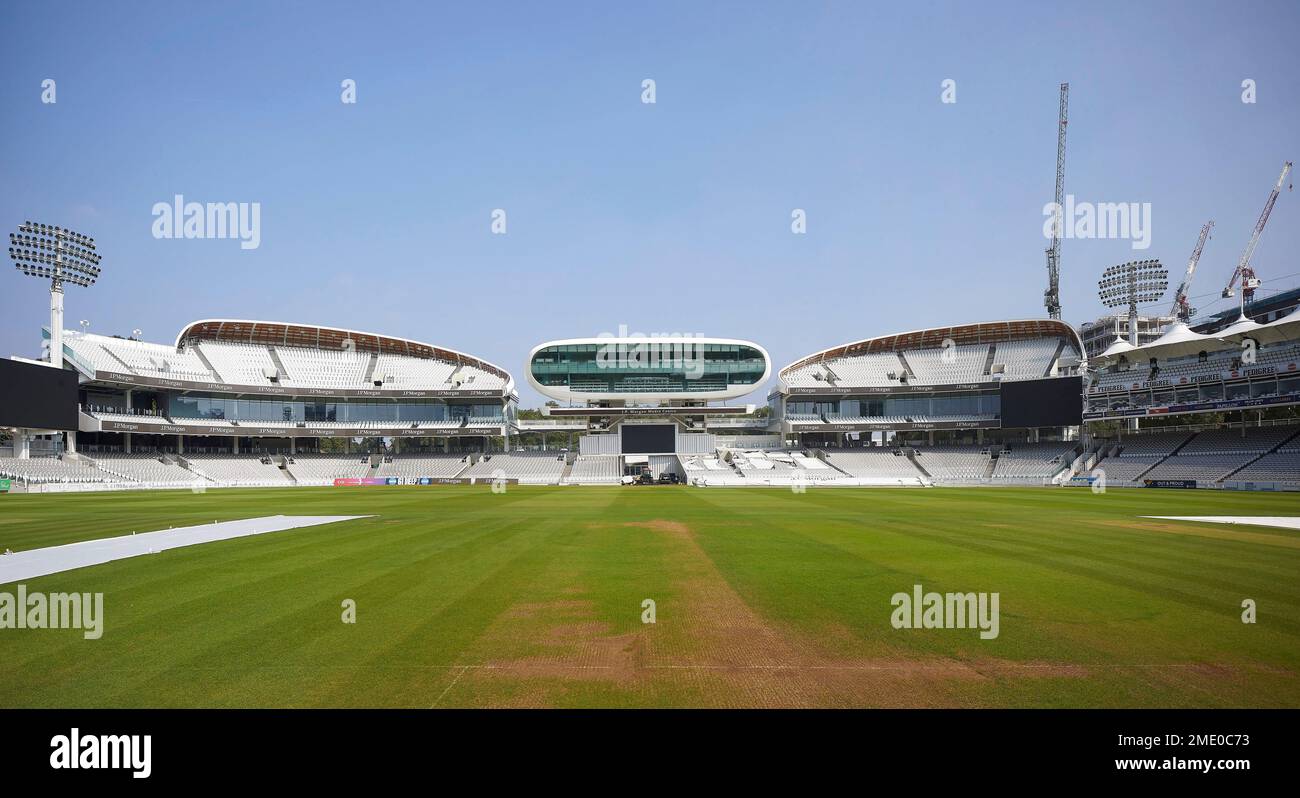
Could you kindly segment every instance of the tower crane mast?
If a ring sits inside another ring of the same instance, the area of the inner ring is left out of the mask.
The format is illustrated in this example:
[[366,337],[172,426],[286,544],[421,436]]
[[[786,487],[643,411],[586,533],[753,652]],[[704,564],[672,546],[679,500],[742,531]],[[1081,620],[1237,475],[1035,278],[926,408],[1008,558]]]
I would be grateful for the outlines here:
[[1048,278],[1048,287],[1044,293],[1044,302],[1050,318],[1061,319],[1061,309],[1059,293],[1059,261],[1061,238],[1063,232],[1064,216],[1063,197],[1068,98],[1069,84],[1063,82],[1060,86],[1060,94],[1058,120],[1058,139],[1055,184],[1055,207],[1056,217],[1054,221],[1051,247],[1046,250]]
[[1188,295],[1197,265],[1210,232],[1214,225],[1214,221],[1210,220],[1201,229],[1197,243],[1189,260],[1184,277],[1176,292],[1170,314],[1184,323],[1188,323],[1197,310],[1190,306]]
[[1240,278],[1242,284],[1242,299],[1244,311],[1244,303],[1253,299],[1254,293],[1260,282],[1249,263],[1283,185],[1293,166],[1292,162],[1286,161],[1276,184],[1271,192],[1238,264],[1222,294],[1223,299],[1233,297],[1235,285]]

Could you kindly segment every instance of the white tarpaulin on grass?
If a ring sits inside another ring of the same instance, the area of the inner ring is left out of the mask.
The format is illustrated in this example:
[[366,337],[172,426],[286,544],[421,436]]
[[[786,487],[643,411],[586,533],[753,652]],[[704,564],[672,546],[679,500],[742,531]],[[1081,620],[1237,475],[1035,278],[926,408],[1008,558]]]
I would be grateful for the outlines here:
[[1241,516],[1141,516],[1145,518],[1227,524],[1236,524],[1275,527],[1300,530],[1300,517],[1263,517]]
[[253,535],[357,519],[371,516],[293,516],[278,515],[134,534],[30,550],[0,556],[0,584],[4,584],[171,549]]

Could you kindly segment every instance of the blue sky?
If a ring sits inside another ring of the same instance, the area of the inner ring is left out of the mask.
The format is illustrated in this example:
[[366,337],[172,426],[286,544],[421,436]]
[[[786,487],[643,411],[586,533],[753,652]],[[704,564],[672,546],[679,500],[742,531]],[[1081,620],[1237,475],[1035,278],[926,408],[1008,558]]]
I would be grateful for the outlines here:
[[[90,319],[92,331],[169,342],[188,320],[213,317],[276,319],[348,327],[414,338],[478,354],[516,373],[525,407],[540,402],[522,378],[525,354],[539,341],[631,329],[749,338],[766,346],[777,366],[843,341],[938,324],[1044,316],[1043,207],[1053,192],[1058,83],[1071,82],[1066,189],[1080,201],[1151,203],[1151,247],[1136,252],[1126,240],[1066,240],[1062,252],[1064,318],[1076,324],[1103,313],[1094,291],[1102,268],[1135,258],[1160,257],[1178,279],[1204,220],[1217,220],[1192,293],[1212,311],[1283,162],[1300,154],[1300,4],[1280,3],[896,4],[757,3],[223,4],[41,2],[4,4],[0,223],[9,230],[26,218],[70,226],[97,238],[106,271],[97,287],[68,290],[67,319]],[[152,237],[152,206],[180,194],[192,201],[261,203],[261,246],[244,251],[235,240],[162,240]],[[31,356],[48,315],[46,287],[8,267],[0,278],[0,352]],[[1268,291],[1296,286],[1299,196],[1284,191],[1254,260]],[[494,208],[507,211],[508,234],[490,233]],[[807,234],[790,232],[795,207],[807,212]],[[357,103],[340,102],[342,80],[356,80]],[[944,79],[956,81],[956,104],[939,101]],[[40,102],[45,78],[56,80],[57,103]],[[646,78],[656,80],[656,104],[640,102]],[[1244,79],[1256,81],[1257,103],[1241,102]]]

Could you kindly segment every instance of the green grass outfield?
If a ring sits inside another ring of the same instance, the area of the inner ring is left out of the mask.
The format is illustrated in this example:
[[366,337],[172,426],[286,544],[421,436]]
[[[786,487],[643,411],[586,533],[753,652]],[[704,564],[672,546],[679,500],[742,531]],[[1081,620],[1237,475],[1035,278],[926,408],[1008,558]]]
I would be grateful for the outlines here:
[[[195,546],[26,581],[27,591],[104,592],[106,621],[102,639],[86,641],[79,630],[0,630],[0,707],[84,707],[835,706],[1300,707],[1300,533],[1269,528],[1146,520],[1141,515],[1300,515],[1300,495],[1118,489],[1099,496],[1085,489],[757,489],[514,487],[499,495],[484,487],[435,486],[1,496],[0,547],[21,550],[131,532],[274,514],[373,514],[374,518]],[[919,583],[927,590],[1000,593],[1000,636],[982,641],[974,629],[894,630],[890,597]],[[1242,624],[1241,601],[1257,601],[1258,623]],[[642,600],[656,601],[657,623],[642,623]],[[343,600],[356,601],[357,623],[341,622]]]

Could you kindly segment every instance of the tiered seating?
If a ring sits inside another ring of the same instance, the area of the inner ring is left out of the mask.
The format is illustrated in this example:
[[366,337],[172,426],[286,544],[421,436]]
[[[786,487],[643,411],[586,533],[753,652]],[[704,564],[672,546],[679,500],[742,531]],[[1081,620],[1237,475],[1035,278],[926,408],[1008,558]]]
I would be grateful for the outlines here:
[[558,484],[565,467],[564,457],[548,453],[517,453],[498,453],[485,456],[464,472],[463,476],[489,479],[499,475],[508,479],[516,479],[525,484]]
[[291,478],[278,467],[279,458],[273,459],[271,463],[263,463],[261,457],[252,455],[208,455],[188,454],[184,457],[191,465],[192,470],[219,484],[233,486],[284,486],[292,484]]
[[571,484],[614,484],[620,482],[622,475],[622,458],[619,456],[579,455],[573,464],[570,473],[564,482]]
[[689,472],[702,474],[712,472],[735,472],[715,455],[692,455],[679,457],[684,469]]
[[1180,453],[1162,462],[1144,476],[1144,480],[1195,480],[1215,483],[1253,459],[1255,455],[1248,454],[1228,455],[1218,454],[1184,455]]
[[1033,379],[1045,377],[1060,343],[1059,339],[1026,339],[996,343],[994,365],[1000,364],[1004,366],[1003,380]]
[[946,446],[935,446],[915,449],[917,463],[937,481],[962,482],[983,480],[987,474],[989,462],[989,455],[986,450],[974,447]]
[[[78,358],[99,371],[129,372],[145,376],[183,380],[248,385],[270,384],[265,371],[280,372],[268,346],[224,341],[203,341],[181,352],[166,345],[67,331],[64,341]],[[386,388],[439,389],[455,388],[492,390],[504,387],[505,379],[474,367],[447,361],[387,354],[378,355],[373,373],[366,379],[372,353],[347,349],[317,349],[301,346],[275,345],[274,350],[284,368],[279,381],[281,385],[323,388],[372,388],[374,380],[382,381]],[[203,358],[213,365],[210,370]]]
[[111,355],[101,343],[106,340],[115,340],[102,336],[86,335],[66,330],[64,338],[65,346],[71,348],[77,357],[97,371],[104,371],[121,372],[125,370],[125,364]]
[[1243,437],[1241,428],[1226,428],[1205,431],[1197,434],[1174,455],[1143,476],[1143,479],[1196,480],[1206,482],[1218,482],[1232,475],[1233,479],[1250,479],[1255,477],[1242,477],[1241,473],[1262,473],[1275,466],[1285,473],[1290,462],[1290,457],[1273,455],[1274,459],[1262,458],[1263,468],[1255,472],[1253,468],[1242,469],[1246,464],[1295,435],[1297,427],[1250,427]]
[[772,457],[770,453],[758,450],[745,452],[733,452],[731,459],[733,466],[744,476],[753,476],[760,475],[765,477],[780,476],[788,476],[790,472],[796,470],[794,465],[786,459]]
[[1147,478],[1147,471],[1189,439],[1193,433],[1185,432],[1171,432],[1169,433],[1146,433],[1124,438],[1121,444],[1121,451],[1118,455],[1103,459],[1093,468],[1099,468],[1104,472],[1108,485],[1121,486],[1128,483],[1134,483],[1140,478]]
[[299,484],[322,485],[331,485],[336,478],[364,478],[370,476],[369,458],[362,455],[335,455],[295,454],[290,457],[288,469]]
[[387,354],[378,356],[372,379],[382,381],[385,386],[417,388],[430,388],[447,389],[451,375],[455,370],[456,364],[444,361],[409,358]]
[[1021,479],[1039,479],[1053,476],[1071,463],[1076,456],[1077,443],[1054,443],[1015,444],[1003,449],[996,461],[994,474],[994,478]]
[[1280,371],[1287,371],[1289,366],[1294,366],[1300,370],[1300,344],[1293,342],[1282,342],[1284,343],[1266,347],[1261,347],[1258,352],[1257,364],[1262,366],[1273,365]]
[[204,477],[173,463],[164,463],[157,455],[147,454],[106,454],[94,456],[95,465],[102,471],[112,475],[123,481],[132,481],[157,486],[172,486],[202,484],[206,483]]
[[1274,448],[1296,433],[1296,427],[1247,427],[1243,438],[1241,428],[1227,428],[1201,432],[1179,452],[1179,456],[1198,454],[1232,454],[1247,453],[1262,454]]
[[[903,374],[903,368],[895,353],[872,353],[827,361],[825,365],[814,363],[789,372],[785,376],[786,382],[793,387],[815,387],[825,385],[846,385],[866,387],[876,387],[900,384],[897,378],[890,380],[888,373]],[[826,375],[827,367],[838,377],[838,381],[818,380],[815,375]]]
[[468,466],[468,458],[462,455],[414,454],[410,455],[396,455],[380,463],[375,476],[380,477],[418,478],[422,477],[441,478],[455,477]]
[[1093,381],[1091,390],[1103,392],[1130,389],[1133,385],[1145,382],[1149,372],[1147,368],[1135,368],[1126,370],[1104,370],[1096,372],[1093,377]]
[[288,375],[282,382],[289,385],[316,387],[336,387],[353,388],[366,387],[365,375],[371,357],[369,353],[349,350],[322,350],[293,347],[276,346],[275,351]]
[[460,365],[452,373],[449,379],[454,386],[458,381],[462,389],[493,390],[503,388],[506,381],[501,377],[467,365]]
[[80,358],[89,362],[96,370],[123,371],[123,364],[132,372],[143,376],[200,381],[210,381],[215,378],[194,352],[179,352],[169,346],[113,337],[69,332],[64,340]]
[[1293,449],[1266,455],[1235,474],[1230,475],[1229,479],[1234,480],[1265,482],[1281,482],[1295,484],[1300,483],[1300,451]]
[[97,469],[88,463],[71,460],[43,457],[34,457],[29,459],[7,458],[0,458],[0,477],[35,483],[95,483],[116,481],[113,476]]
[[833,467],[851,476],[866,479],[893,480],[906,480],[914,482],[920,478],[920,473],[909,459],[894,449],[882,448],[846,449],[834,449],[826,450],[827,462]]
[[201,351],[218,373],[222,381],[232,384],[247,385],[265,385],[271,383],[265,375],[265,369],[275,374],[278,370],[266,346],[221,342],[204,342],[196,345],[196,349]]
[[[1244,366],[1240,363],[1241,349],[1235,346],[1228,346],[1208,353],[1205,361],[1193,356],[1158,362],[1158,369],[1153,377],[1146,361],[1131,363],[1127,369],[1118,371],[1104,370],[1096,374],[1092,391],[1126,390],[1135,385],[1143,386],[1150,382],[1176,385],[1195,383],[1198,377],[1210,377],[1214,379],[1231,379],[1234,372],[1240,373]],[[1300,346],[1292,341],[1259,348],[1254,367],[1272,366],[1281,373],[1300,368]]]
[[[874,352],[830,359],[822,363],[811,363],[783,374],[783,379],[792,387],[816,387],[824,385],[863,387],[883,387],[901,384],[900,378],[905,372],[897,352]],[[989,351],[989,343],[955,345],[945,352],[943,348],[904,349],[902,353],[914,375],[909,382],[934,385],[989,381],[997,377],[984,371]],[[1002,365],[1001,380],[1040,379],[1047,374],[1061,341],[1056,337],[997,342],[992,366]],[[835,378],[828,378],[828,368]]]
[[904,353],[915,376],[915,381],[924,384],[949,384],[979,382],[984,379],[983,372],[989,349],[988,345],[953,346],[950,350],[936,349],[909,350]]
[[[1204,363],[1194,358],[1183,358],[1160,364],[1154,378],[1155,382],[1166,381],[1172,384],[1180,384],[1184,382],[1194,382],[1193,377],[1210,374],[1219,377],[1229,376],[1233,361],[1240,355],[1240,350],[1235,349],[1217,352],[1210,355]],[[1149,364],[1142,364],[1137,371],[1140,383],[1147,381],[1150,376]]]
[[1144,456],[1127,457],[1121,456],[1104,459],[1093,468],[1099,468],[1104,472],[1107,483],[1116,486],[1135,481],[1160,460],[1160,457]]
[[791,453],[791,458],[795,466],[814,473],[813,478],[837,478],[840,474],[825,462],[819,458],[807,456],[802,452],[797,451]]
[[1191,437],[1192,433],[1188,432],[1164,432],[1140,434],[1124,438],[1121,444],[1122,450],[1119,456],[1124,458],[1135,457],[1166,457]]

